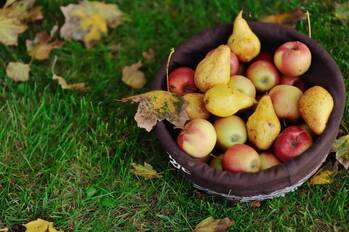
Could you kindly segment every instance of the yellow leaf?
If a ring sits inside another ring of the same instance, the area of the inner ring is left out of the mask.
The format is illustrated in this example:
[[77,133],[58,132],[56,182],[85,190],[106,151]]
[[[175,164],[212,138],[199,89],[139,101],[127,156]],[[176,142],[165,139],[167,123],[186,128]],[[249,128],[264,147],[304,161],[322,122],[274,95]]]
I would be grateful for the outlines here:
[[14,18],[8,18],[3,15],[1,15],[1,10],[0,12],[0,43],[2,43],[6,45],[17,45],[18,35],[24,32],[27,28],[27,26],[21,23],[18,19]]
[[335,142],[334,148],[336,153],[336,159],[343,165],[345,169],[348,169],[349,167],[349,135],[345,135],[337,139]]
[[230,226],[234,224],[234,222],[227,217],[223,219],[215,219],[211,216],[202,221],[195,227],[194,232],[223,232],[227,230]]
[[160,178],[161,176],[151,165],[145,162],[144,161],[144,165],[142,165],[134,163],[131,164],[131,172],[136,175],[144,177],[145,179],[149,179]]
[[63,41],[57,40],[50,42],[52,39],[50,35],[46,32],[39,32],[41,33],[37,33],[35,38],[34,41],[28,40],[26,40],[27,51],[29,55],[35,59],[40,60],[44,60],[48,59],[51,52],[54,49],[62,47],[64,43]]
[[26,232],[58,232],[53,225],[53,223],[39,218],[37,220],[33,221],[30,222],[24,225],[26,228]]
[[87,47],[91,47],[105,35],[107,35],[108,31],[108,26],[112,28],[116,28],[122,21],[123,17],[123,13],[118,9],[117,5],[113,4],[108,4],[97,2],[82,1],[78,4],[71,4],[61,8],[62,11],[65,17],[65,22],[60,31],[61,35],[64,39],[71,39],[84,41],[84,42]]
[[271,15],[260,18],[259,21],[267,23],[271,23],[284,25],[292,27],[294,27],[297,22],[305,18],[305,13],[302,9],[298,8],[295,8],[297,9],[291,11],[282,13],[276,14]]
[[153,49],[149,49],[148,51],[144,51],[142,54],[143,58],[147,61],[150,61],[154,59],[155,55],[155,53]]
[[318,185],[331,184],[333,182],[333,178],[332,178],[334,174],[334,171],[330,170],[321,170],[315,174],[310,180],[310,184],[314,185]]
[[30,67],[28,64],[24,64],[20,62],[11,62],[7,65],[6,69],[6,73],[10,78],[16,82],[24,82],[29,80],[29,77]]
[[166,91],[159,90],[155,90],[139,95],[137,95],[121,99],[121,101],[126,102],[130,102],[128,101],[139,103],[137,112],[134,118],[136,120],[138,127],[146,129],[149,133],[157,122],[165,119],[174,125],[178,128],[183,128],[185,123],[189,118],[185,110],[186,105],[184,100],[181,96],[177,96],[176,94]]
[[126,84],[133,88],[138,89],[143,88],[143,87],[146,83],[146,79],[144,73],[139,70],[142,66],[142,62],[140,61],[136,63],[129,66],[125,66],[122,71],[122,81]]

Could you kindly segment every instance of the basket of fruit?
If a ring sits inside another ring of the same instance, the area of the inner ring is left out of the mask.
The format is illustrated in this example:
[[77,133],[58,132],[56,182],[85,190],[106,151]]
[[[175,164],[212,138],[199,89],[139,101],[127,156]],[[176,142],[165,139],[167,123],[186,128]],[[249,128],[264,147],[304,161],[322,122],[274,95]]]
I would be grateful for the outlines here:
[[341,72],[330,55],[313,40],[293,29],[277,25],[254,22],[247,23],[240,12],[233,24],[221,25],[193,37],[176,49],[168,65],[164,64],[154,80],[153,87],[158,90],[168,90],[183,97],[187,101],[186,112],[190,119],[185,125],[184,129],[177,129],[167,122],[159,122],[156,126],[156,132],[162,146],[169,157],[170,163],[192,182],[193,186],[208,193],[239,201],[263,200],[279,196],[296,189],[315,173],[326,159],[338,132],[345,105],[345,89]]

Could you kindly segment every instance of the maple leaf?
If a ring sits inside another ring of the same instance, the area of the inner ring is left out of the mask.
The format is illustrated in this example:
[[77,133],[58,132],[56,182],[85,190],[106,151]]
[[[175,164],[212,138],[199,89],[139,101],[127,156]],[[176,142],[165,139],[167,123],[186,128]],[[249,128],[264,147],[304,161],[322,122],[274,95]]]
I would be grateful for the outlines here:
[[333,178],[332,178],[335,173],[335,171],[326,169],[323,169],[319,171],[310,179],[310,184],[313,185],[318,185],[331,184],[333,182]]
[[144,73],[139,70],[142,66],[142,62],[140,61],[136,63],[129,66],[125,66],[122,71],[122,81],[129,86],[133,88],[138,89],[143,88],[143,87],[146,83],[146,79]]
[[341,4],[337,3],[335,3],[335,17],[344,23],[349,23],[349,1]]
[[145,179],[149,179],[160,178],[161,176],[151,165],[145,162],[144,161],[144,165],[133,163],[131,163],[131,172],[137,176],[141,176],[145,178]]
[[295,8],[297,9],[291,11],[282,13],[265,16],[259,19],[260,22],[271,23],[283,25],[287,26],[294,27],[297,22],[305,18],[305,13],[302,9],[298,8]]
[[53,226],[53,222],[49,222],[45,220],[38,218],[37,220],[29,222],[23,226],[27,227],[26,228],[26,232],[58,232],[58,230]]
[[113,4],[108,4],[97,2],[84,1],[77,4],[71,4],[60,8],[65,17],[65,22],[60,31],[61,36],[65,39],[70,39],[79,40],[83,41],[88,48],[91,47],[104,36],[108,34],[108,27],[115,28],[122,23],[123,17],[123,13],[119,9],[117,5]]
[[30,68],[29,64],[25,64],[20,62],[9,62],[6,68],[6,73],[13,81],[18,82],[24,82],[29,80],[29,76]]
[[24,32],[27,28],[27,26],[21,23],[18,19],[14,18],[8,18],[3,15],[1,15],[1,10],[0,13],[0,42],[6,45],[17,45],[18,35]]
[[230,226],[234,224],[234,222],[227,217],[226,217],[223,219],[215,219],[211,216],[201,221],[195,228],[193,232],[223,232],[227,230]]
[[34,59],[40,60],[44,60],[48,59],[50,54],[53,49],[59,48],[63,46],[64,42],[60,40],[55,40],[51,42],[52,38],[47,32],[39,32],[41,33],[37,33],[35,38],[34,41],[28,40],[26,40],[27,51],[30,56]]
[[339,138],[335,141],[334,148],[336,155],[336,159],[343,165],[345,169],[348,169],[349,167],[349,135],[346,135]]
[[127,102],[131,101],[134,102],[139,103],[137,112],[134,118],[136,120],[138,127],[143,128],[150,132],[157,122],[165,119],[174,125],[178,128],[183,128],[185,123],[189,118],[185,110],[186,104],[182,97],[170,92],[166,91],[159,90],[155,90],[146,93],[125,98],[121,99],[122,102]]

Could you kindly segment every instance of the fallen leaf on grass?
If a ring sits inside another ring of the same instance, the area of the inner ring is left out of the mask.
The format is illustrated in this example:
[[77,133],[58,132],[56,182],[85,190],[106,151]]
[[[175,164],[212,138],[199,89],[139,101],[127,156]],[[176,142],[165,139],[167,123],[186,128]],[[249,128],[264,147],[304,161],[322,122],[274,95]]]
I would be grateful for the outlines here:
[[142,54],[143,58],[147,61],[152,61],[155,57],[155,53],[153,49],[149,49],[149,50],[143,52]]
[[129,66],[125,66],[122,71],[122,81],[129,86],[133,88],[138,89],[143,88],[143,87],[146,83],[146,79],[144,73],[139,70],[142,66],[142,62],[140,61],[136,63]]
[[37,220],[33,221],[30,222],[24,225],[26,228],[26,232],[58,232],[53,225],[53,222],[49,222],[45,220],[38,218]]
[[259,19],[258,21],[267,23],[271,23],[283,25],[287,26],[294,27],[297,22],[305,18],[305,13],[302,9],[298,8],[295,8],[297,9],[291,11],[282,13],[265,16]]
[[335,17],[344,23],[349,23],[349,1],[341,4],[337,3],[335,3]]
[[18,19],[12,18],[8,18],[3,15],[1,15],[1,10],[0,13],[0,43],[2,43],[6,45],[17,45],[18,43],[18,35],[24,32],[27,28],[27,26],[21,23]]
[[234,222],[227,217],[226,217],[223,219],[215,219],[211,216],[202,221],[195,227],[194,232],[223,232],[227,230],[230,226],[234,224]]
[[64,41],[58,40],[51,41],[52,37],[46,32],[39,32],[41,33],[37,33],[35,38],[33,41],[29,40],[26,40],[26,45],[28,54],[34,59],[39,60],[44,60],[48,59],[51,52],[54,49],[62,47],[64,43]]
[[24,82],[29,80],[29,76],[30,68],[29,64],[25,64],[20,62],[9,62],[6,68],[6,73],[13,81],[18,82]]
[[174,125],[178,128],[183,128],[185,123],[189,118],[185,110],[186,105],[184,100],[181,96],[177,96],[176,94],[166,91],[159,90],[155,90],[146,93],[124,98],[120,100],[123,102],[132,102],[139,103],[137,112],[134,118],[136,120],[138,127],[143,128],[150,132],[157,122],[165,119]]
[[151,165],[145,162],[144,161],[144,165],[133,163],[131,165],[132,167],[131,172],[137,176],[141,176],[145,178],[145,179],[149,179],[160,178],[161,176]]
[[76,90],[79,91],[84,92],[88,90],[88,88],[85,83],[81,82],[80,83],[68,84],[64,78],[55,74],[54,70],[57,59],[57,57],[55,57],[55,58],[52,65],[51,69],[53,77],[52,75],[52,79],[54,80],[57,80],[59,85],[60,85],[62,89],[72,90]]
[[318,185],[331,184],[333,182],[333,178],[332,178],[335,173],[335,172],[331,170],[324,169],[319,171],[310,179],[310,184],[313,185]]
[[10,230],[7,228],[0,228],[0,232],[8,232]]
[[261,207],[261,201],[253,201],[250,203],[250,207],[253,208],[257,208]]
[[334,145],[334,149],[336,153],[336,159],[343,165],[345,169],[348,169],[349,167],[349,135],[346,135],[341,137],[336,140]]
[[101,2],[89,1],[83,1],[78,4],[70,4],[64,7],[61,7],[61,11],[62,11],[65,17],[65,22],[60,31],[61,36],[65,39],[71,39],[83,41],[88,48],[92,47],[94,44],[102,38],[102,36],[107,35],[108,31],[108,27],[115,28],[122,23],[123,19],[123,12],[119,10],[118,6],[115,4],[106,4]]

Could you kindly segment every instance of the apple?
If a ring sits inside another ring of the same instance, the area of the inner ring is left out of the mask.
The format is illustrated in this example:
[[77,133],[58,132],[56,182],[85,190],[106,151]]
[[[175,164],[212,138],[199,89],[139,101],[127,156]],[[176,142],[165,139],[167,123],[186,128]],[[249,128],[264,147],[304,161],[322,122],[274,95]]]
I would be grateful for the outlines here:
[[283,130],[277,138],[274,144],[274,153],[280,160],[285,161],[286,161],[300,155],[301,154],[305,151],[312,145],[313,141],[311,135],[303,128],[299,126],[290,126]]
[[223,159],[223,154],[218,156],[217,156],[212,159],[211,158],[210,165],[211,167],[219,171],[223,171],[222,161]]
[[223,165],[223,169],[228,171],[235,172],[258,172],[260,167],[260,159],[258,153],[251,147],[247,145],[243,144],[236,144],[226,150],[224,154],[222,163]]
[[246,74],[248,78],[252,81],[256,88],[258,90],[262,92],[266,91],[270,89],[279,83],[279,78],[280,80],[279,74],[277,70],[273,64],[267,61],[261,60],[260,60],[251,64],[248,68]]
[[270,152],[264,152],[260,154],[260,170],[264,170],[280,164],[281,162]]
[[298,108],[298,102],[303,93],[300,89],[294,86],[290,85],[277,85],[270,90],[269,95],[271,98],[275,112],[279,118],[282,118],[292,120],[296,120],[301,117]]
[[282,73],[287,76],[294,76],[292,77],[303,75],[309,68],[311,64],[312,55],[308,47],[303,43],[299,41],[291,41],[285,43],[278,47],[274,54],[274,62],[276,66],[280,71]]
[[[232,76],[238,74],[238,73],[240,70],[240,64],[237,56],[232,52],[231,51],[230,67],[230,75]],[[215,48],[211,50],[205,55],[208,56],[217,48]]]
[[191,120],[193,119],[200,118],[205,119],[209,118],[210,114],[206,109],[205,107],[204,98],[204,94],[198,93],[188,93],[183,96],[183,97],[187,104],[185,108],[185,110]]
[[217,136],[217,143],[221,148],[226,149],[236,144],[242,144],[246,142],[247,138],[247,133],[245,124],[243,120],[237,116],[233,115],[228,117],[218,119],[214,124]]
[[291,85],[295,86],[297,87],[304,92],[306,89],[306,85],[303,79],[299,77],[283,76],[282,76],[280,80],[280,83],[278,84]]
[[231,77],[229,82],[228,85],[231,89],[240,91],[241,92],[254,98],[255,98],[256,94],[256,89],[251,80],[241,75],[235,75]]
[[208,156],[213,149],[216,143],[217,138],[214,126],[208,121],[204,119],[195,119],[188,122],[180,133],[177,138],[177,143],[180,148],[188,154],[194,158],[203,159]]
[[261,60],[266,61],[272,63],[273,63],[273,57],[270,53],[263,51],[261,51],[258,56],[253,59],[253,63],[254,62]]
[[176,93],[178,95],[182,96],[186,94],[187,93],[196,92],[198,91],[195,85],[194,80],[194,70],[190,68],[186,67],[180,67],[171,72],[169,76],[169,87],[170,92]]

